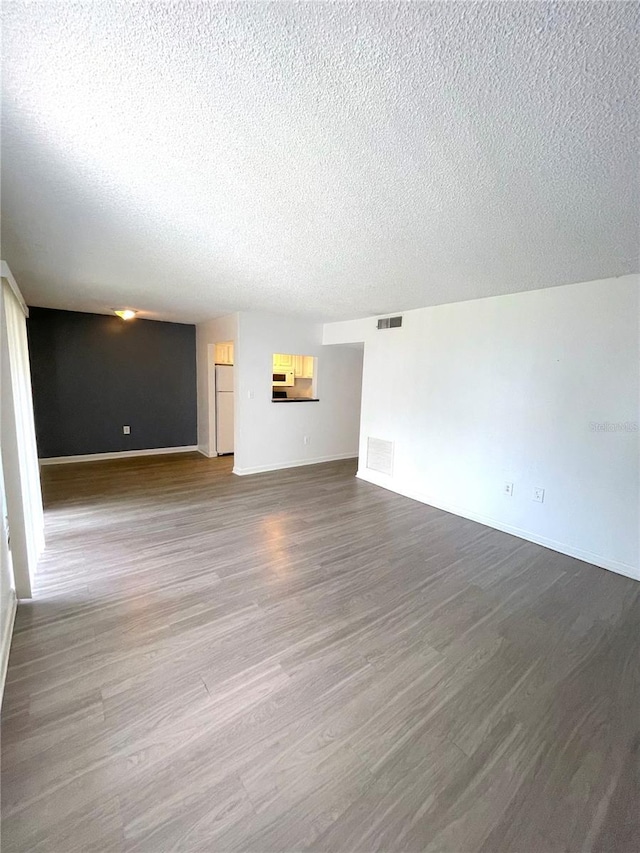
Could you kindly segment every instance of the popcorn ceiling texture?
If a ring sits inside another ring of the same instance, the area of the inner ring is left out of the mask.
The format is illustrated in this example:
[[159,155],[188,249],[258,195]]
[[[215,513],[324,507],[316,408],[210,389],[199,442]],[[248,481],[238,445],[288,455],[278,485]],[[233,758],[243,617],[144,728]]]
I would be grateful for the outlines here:
[[270,310],[332,320],[626,274],[638,270],[638,48],[639,6],[635,3],[225,3],[5,2],[3,6],[3,252],[30,304],[93,311],[132,305],[146,316],[193,322],[238,309]]

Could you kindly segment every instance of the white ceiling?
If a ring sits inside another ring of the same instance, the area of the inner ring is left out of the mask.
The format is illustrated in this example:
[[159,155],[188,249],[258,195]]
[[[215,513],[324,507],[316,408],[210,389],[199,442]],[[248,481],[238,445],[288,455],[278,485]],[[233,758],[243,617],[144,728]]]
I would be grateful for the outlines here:
[[234,310],[253,309],[303,314],[320,319],[341,319],[624,274],[638,270],[639,180],[637,92],[639,5],[635,3],[221,3],[5,2],[3,6],[3,253],[30,304],[99,312],[128,305],[147,316],[193,322]]

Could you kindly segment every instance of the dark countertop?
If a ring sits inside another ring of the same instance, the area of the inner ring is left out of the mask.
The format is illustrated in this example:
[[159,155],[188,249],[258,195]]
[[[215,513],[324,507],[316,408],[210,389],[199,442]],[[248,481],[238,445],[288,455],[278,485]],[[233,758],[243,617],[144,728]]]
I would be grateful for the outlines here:
[[272,402],[277,403],[286,403],[315,402],[319,402],[319,398],[312,398],[298,397],[296,398],[272,398]]

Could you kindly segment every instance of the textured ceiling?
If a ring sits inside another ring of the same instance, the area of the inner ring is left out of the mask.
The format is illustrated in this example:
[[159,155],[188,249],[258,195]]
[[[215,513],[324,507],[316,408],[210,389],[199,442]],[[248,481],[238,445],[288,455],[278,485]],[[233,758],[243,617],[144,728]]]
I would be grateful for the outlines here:
[[196,321],[234,310],[251,309],[305,314],[320,319],[340,319],[624,274],[638,269],[638,3],[221,3],[5,2],[3,6],[3,127],[2,131],[3,253],[30,304],[94,311],[129,305],[151,317]]

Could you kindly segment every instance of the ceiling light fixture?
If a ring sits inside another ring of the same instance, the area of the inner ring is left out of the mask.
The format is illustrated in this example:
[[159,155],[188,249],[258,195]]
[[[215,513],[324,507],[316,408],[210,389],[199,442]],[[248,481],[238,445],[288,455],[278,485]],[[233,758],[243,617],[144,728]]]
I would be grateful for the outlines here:
[[118,316],[123,320],[129,320],[135,317],[137,312],[131,309],[117,310],[114,309],[114,313]]

